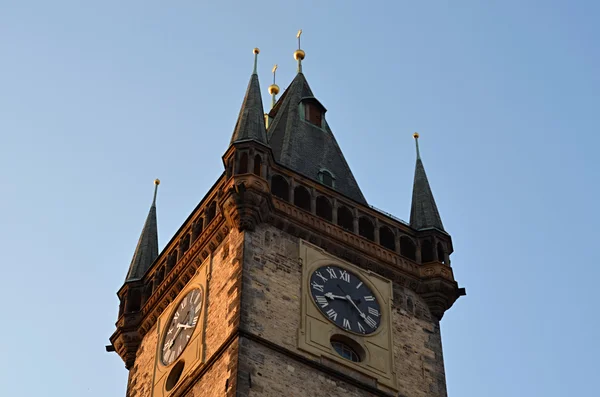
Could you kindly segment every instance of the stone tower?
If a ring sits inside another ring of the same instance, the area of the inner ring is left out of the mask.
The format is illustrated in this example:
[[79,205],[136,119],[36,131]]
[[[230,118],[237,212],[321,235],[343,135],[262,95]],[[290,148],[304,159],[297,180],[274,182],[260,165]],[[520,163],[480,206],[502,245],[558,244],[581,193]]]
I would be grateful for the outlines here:
[[410,224],[368,205],[330,129],[323,104],[315,97],[302,70],[303,50],[295,51],[299,71],[279,100],[274,100],[280,89],[275,84],[269,87],[274,105],[268,114],[264,113],[256,67],[258,48],[255,52],[255,64],[228,149],[223,156],[224,172],[162,251],[158,249],[155,199],[153,202],[124,284],[118,292],[120,306],[116,329],[106,350],[118,352],[129,372],[127,397],[189,396],[204,397],[231,396],[266,397],[295,396],[399,396],[447,396],[439,323],[446,310],[465,292],[454,279],[449,257],[453,250],[451,236],[444,230],[417,146],[417,151]]

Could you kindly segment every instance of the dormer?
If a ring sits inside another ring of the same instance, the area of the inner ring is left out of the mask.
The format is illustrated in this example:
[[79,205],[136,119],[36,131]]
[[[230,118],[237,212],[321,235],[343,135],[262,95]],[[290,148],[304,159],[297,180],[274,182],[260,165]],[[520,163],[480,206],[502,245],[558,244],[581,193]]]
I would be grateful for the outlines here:
[[327,109],[314,97],[303,97],[300,102],[300,110],[299,112],[301,119],[316,126],[320,128],[324,128],[324,116]]

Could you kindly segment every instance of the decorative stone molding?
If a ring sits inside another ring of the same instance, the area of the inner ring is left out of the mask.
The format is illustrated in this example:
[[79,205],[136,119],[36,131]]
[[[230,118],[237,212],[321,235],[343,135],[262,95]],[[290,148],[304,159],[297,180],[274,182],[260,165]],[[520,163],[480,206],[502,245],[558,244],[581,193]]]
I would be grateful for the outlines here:
[[238,229],[239,231],[250,230],[254,230],[257,224],[268,220],[272,211],[272,207],[268,184],[264,179],[252,174],[246,174],[233,176],[224,187],[225,193],[219,202],[219,206],[227,221],[228,227]]

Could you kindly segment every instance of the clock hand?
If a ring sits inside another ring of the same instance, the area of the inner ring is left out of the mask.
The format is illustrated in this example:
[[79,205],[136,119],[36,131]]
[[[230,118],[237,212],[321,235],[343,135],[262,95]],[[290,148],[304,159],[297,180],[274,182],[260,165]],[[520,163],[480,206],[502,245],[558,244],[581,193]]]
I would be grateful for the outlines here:
[[189,319],[187,323],[190,327],[192,325],[195,314],[195,310],[193,304],[192,305],[189,312]]
[[179,325],[178,323],[178,328],[175,334],[171,340],[170,340],[168,344],[168,345],[170,349],[173,345],[175,341],[179,335],[182,331],[182,329],[183,328],[179,327],[180,323]]
[[330,292],[326,292],[328,293],[325,293],[325,297],[333,300],[334,299],[339,299],[346,300],[346,297],[344,296],[334,295],[334,294]]
[[177,325],[177,329],[178,328],[182,329],[180,328],[188,329],[193,328],[193,326],[186,324],[181,323]]
[[346,295],[345,299],[350,302],[359,313],[360,317],[362,317],[364,320],[366,317],[366,316],[358,307],[355,303],[350,296],[351,295]]

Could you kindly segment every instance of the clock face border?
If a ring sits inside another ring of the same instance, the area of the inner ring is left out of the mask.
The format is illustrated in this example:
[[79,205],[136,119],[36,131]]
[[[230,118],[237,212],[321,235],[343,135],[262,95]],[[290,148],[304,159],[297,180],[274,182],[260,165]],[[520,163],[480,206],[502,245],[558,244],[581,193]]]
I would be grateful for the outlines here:
[[[351,369],[377,380],[382,389],[392,392],[398,391],[398,381],[395,369],[393,335],[393,313],[394,285],[392,281],[381,274],[357,265],[333,254],[321,247],[299,238],[299,259],[302,275],[300,307],[301,315],[297,336],[297,346],[300,351],[308,353],[313,357],[327,358],[323,363],[333,362],[335,366],[340,365]],[[377,300],[381,308],[381,318],[379,328],[371,334],[358,334],[340,328],[329,320],[317,307],[310,291],[310,279],[314,271],[323,266],[333,265],[342,269],[350,271],[368,286]],[[358,344],[361,348],[359,353],[361,360],[357,362],[351,361],[339,355],[334,349],[330,343],[338,338],[342,341],[349,339]]]
[[[373,336],[381,330],[383,323],[384,310],[382,310],[381,300],[375,287],[357,271],[336,261],[331,261],[327,263],[321,263],[313,265],[307,274],[308,292],[311,301],[322,316],[336,326],[339,330],[363,337]],[[352,303],[344,299],[346,294],[351,297]],[[359,311],[365,314],[362,318]],[[340,320],[338,324],[338,314]]]
[[[200,285],[195,285],[185,291],[182,297],[176,303],[167,319],[168,319],[167,323],[165,324],[159,346],[159,361],[163,367],[169,367],[176,363],[183,355],[196,335],[198,327],[202,321],[200,316],[203,316],[204,312],[204,306],[206,298],[204,288]],[[190,338],[183,344],[181,352],[177,354],[175,358],[168,362],[165,358],[164,347],[169,335],[168,332],[172,325],[173,320],[183,301],[187,299],[194,291],[199,291],[201,299],[195,306],[199,307],[199,311],[194,313],[198,320],[193,325],[192,331],[189,334]]]

